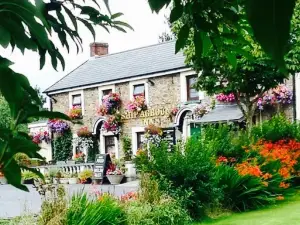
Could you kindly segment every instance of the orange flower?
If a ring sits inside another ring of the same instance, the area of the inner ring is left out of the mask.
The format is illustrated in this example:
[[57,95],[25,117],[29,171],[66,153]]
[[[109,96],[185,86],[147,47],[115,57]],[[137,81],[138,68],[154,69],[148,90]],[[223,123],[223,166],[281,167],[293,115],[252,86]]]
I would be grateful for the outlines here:
[[257,177],[263,176],[262,175],[262,173],[259,167],[260,166],[254,165],[252,165],[248,162],[242,162],[244,163],[237,164],[236,168],[240,175],[251,175]]
[[282,182],[281,182],[279,186],[280,188],[284,188],[285,189],[289,188],[290,184]]
[[276,199],[279,200],[284,200],[284,196],[280,195],[281,196],[277,196]]
[[266,180],[272,178],[272,174],[268,173],[267,173],[262,176],[264,180]]
[[284,167],[280,169],[279,170],[279,174],[284,178],[289,178],[290,176],[289,170],[285,167]]
[[262,183],[264,186],[268,187],[269,183],[265,181],[262,182]]

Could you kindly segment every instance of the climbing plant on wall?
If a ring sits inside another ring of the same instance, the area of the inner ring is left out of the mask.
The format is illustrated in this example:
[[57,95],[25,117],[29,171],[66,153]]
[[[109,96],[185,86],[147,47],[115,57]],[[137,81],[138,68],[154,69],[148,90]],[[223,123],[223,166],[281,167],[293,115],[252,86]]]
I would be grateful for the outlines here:
[[72,132],[69,130],[60,135],[58,135],[54,138],[53,143],[54,159],[57,161],[65,161],[72,158],[72,139],[73,141]]

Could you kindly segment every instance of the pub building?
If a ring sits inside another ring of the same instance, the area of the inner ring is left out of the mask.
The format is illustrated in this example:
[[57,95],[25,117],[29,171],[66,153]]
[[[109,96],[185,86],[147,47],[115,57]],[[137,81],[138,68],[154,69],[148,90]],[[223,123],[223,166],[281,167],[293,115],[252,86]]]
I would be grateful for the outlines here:
[[[194,115],[195,108],[204,103],[211,104],[211,99],[202,91],[197,91],[193,86],[197,78],[197,74],[184,64],[185,58],[181,52],[175,54],[175,42],[171,41],[117,53],[109,54],[108,43],[91,43],[90,48],[91,58],[44,91],[50,97],[51,111],[67,112],[74,107],[80,107],[82,111],[82,122],[95,136],[98,141],[100,154],[108,153],[113,154],[118,158],[123,157],[121,137],[126,136],[131,137],[133,156],[144,142],[145,127],[151,124],[163,128],[170,141],[175,142],[179,140],[184,140],[191,135],[200,131],[200,124],[214,123],[218,121],[226,123],[230,121],[237,123],[243,122],[243,116],[237,105],[233,104],[227,105],[221,105],[217,104],[213,110],[201,117]],[[114,132],[103,129],[108,117],[96,112],[103,103],[103,99],[110,93],[117,93],[121,100],[121,105],[118,110],[121,115],[119,132]],[[143,97],[145,107],[142,109],[128,110],[128,105],[134,102]],[[74,124],[72,131],[75,138],[77,130],[80,126]]]

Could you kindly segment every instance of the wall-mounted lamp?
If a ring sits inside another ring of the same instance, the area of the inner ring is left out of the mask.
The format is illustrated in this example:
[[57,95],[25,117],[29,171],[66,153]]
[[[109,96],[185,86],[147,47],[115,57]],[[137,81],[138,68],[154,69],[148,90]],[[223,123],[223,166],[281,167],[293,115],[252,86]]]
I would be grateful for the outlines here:
[[148,79],[148,84],[149,82],[151,86],[154,86],[155,84],[152,80]]

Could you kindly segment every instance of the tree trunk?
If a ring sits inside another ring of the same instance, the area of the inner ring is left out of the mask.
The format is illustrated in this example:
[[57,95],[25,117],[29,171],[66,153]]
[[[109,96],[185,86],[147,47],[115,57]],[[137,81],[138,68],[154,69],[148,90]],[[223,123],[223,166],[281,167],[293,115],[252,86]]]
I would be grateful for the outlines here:
[[252,104],[248,104],[250,105],[247,105],[245,118],[246,120],[246,126],[248,130],[248,131],[252,131],[251,130],[253,126],[253,118],[255,110]]

